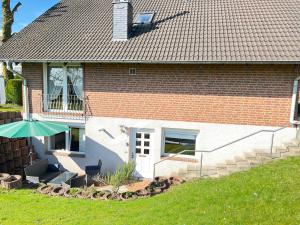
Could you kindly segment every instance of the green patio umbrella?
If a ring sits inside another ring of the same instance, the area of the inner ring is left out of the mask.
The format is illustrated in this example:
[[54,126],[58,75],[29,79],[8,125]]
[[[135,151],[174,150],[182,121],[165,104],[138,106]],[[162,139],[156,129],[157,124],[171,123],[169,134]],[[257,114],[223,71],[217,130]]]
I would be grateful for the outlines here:
[[43,136],[50,136],[66,131],[70,130],[69,126],[62,124],[53,122],[41,121],[31,120],[33,121],[24,120],[22,121],[17,122],[1,125],[0,126],[0,136],[10,138],[22,138],[26,137]]
[[[69,126],[59,123],[43,121],[31,120],[22,120],[24,121],[15,122],[7,124],[1,125],[0,126],[0,136],[10,138],[24,138],[29,137],[29,138],[37,136],[50,136],[66,131],[70,130]],[[32,165],[32,148],[30,145],[30,162]]]

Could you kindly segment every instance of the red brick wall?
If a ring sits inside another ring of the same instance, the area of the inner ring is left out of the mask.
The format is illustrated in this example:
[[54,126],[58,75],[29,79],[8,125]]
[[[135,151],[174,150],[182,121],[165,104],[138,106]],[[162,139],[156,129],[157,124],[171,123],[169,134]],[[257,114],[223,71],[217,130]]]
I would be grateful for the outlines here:
[[30,111],[35,113],[40,112],[41,108],[41,100],[43,88],[43,65],[41,64],[22,64],[22,74],[26,77],[28,86],[29,98],[29,103]]
[[[275,65],[259,66],[217,65],[213,66],[207,65],[202,66],[196,65],[148,65],[86,64],[84,68],[85,74],[85,93],[89,99],[88,103],[93,116],[138,118],[145,119],[156,119],[182,121],[191,121],[217,123],[265,125],[283,125],[288,124],[290,111],[293,81],[296,76],[295,67],[290,65],[281,66]],[[42,65],[24,65],[24,74],[30,76],[29,83],[32,87],[33,109],[35,111],[39,101],[37,95],[41,93],[42,85]],[[128,75],[128,69],[132,67],[137,68],[137,76]]]

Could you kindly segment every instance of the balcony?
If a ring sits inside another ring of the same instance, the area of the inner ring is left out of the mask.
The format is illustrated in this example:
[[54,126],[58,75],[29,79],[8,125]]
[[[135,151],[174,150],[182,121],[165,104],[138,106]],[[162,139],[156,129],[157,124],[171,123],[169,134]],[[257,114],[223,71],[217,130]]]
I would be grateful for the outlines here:
[[86,119],[89,114],[88,99],[87,97],[79,97],[76,95],[68,95],[65,97],[62,95],[55,96],[51,95],[43,95],[45,96],[41,96],[41,108],[40,112],[41,112],[39,116],[46,119],[61,120],[76,120],[85,121]]

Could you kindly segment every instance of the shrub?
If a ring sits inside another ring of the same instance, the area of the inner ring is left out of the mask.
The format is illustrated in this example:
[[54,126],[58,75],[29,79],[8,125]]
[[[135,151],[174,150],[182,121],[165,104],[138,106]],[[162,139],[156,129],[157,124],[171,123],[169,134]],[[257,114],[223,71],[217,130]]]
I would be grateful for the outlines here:
[[5,93],[6,91],[6,97],[7,103],[17,104],[18,105],[22,105],[22,80],[20,79],[11,79],[7,81],[6,86]]
[[133,175],[135,168],[135,163],[131,161],[132,162],[126,163],[121,167],[118,167],[115,173],[113,174],[108,174],[106,178],[106,182],[114,187],[114,192],[116,193],[118,192],[121,185],[123,185],[133,177]]
[[123,166],[124,174],[126,178],[125,182],[126,181],[129,181],[131,178],[132,180],[133,174],[135,170],[136,165],[134,161],[130,161],[130,162],[124,164]]

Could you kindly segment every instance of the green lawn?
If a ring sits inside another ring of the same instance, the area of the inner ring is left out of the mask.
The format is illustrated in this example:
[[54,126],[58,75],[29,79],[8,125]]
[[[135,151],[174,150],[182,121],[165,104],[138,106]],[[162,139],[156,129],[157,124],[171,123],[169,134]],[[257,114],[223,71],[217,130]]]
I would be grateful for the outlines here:
[[22,110],[22,106],[15,105],[9,104],[3,104],[5,105],[0,105],[0,112],[20,112]]
[[248,171],[236,174],[216,180],[204,180],[187,183],[173,188],[167,193],[151,198],[125,202],[109,201],[105,202],[74,199],[52,198],[36,194],[29,190],[9,191],[0,191],[0,224],[79,224],[107,224],[111,225],[118,224],[171,224],[194,224],[217,225],[221,224],[264,225],[300,224],[300,157],[274,162]]

